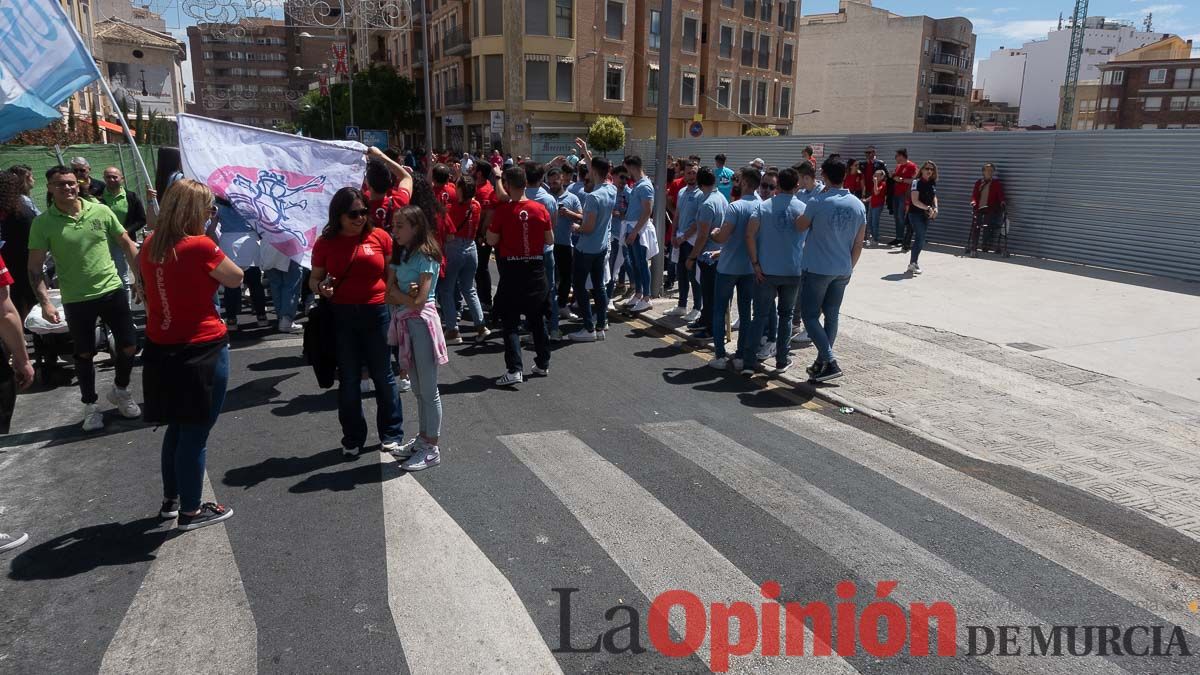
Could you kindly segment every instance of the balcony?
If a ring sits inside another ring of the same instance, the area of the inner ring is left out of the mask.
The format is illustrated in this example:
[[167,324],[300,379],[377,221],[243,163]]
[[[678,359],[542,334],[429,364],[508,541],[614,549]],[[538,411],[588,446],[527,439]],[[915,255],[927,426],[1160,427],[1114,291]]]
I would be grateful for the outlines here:
[[940,84],[934,83],[929,88],[929,94],[933,96],[954,97],[961,98],[966,96],[965,88],[950,84]]
[[462,86],[452,87],[445,90],[443,101],[445,109],[464,109],[470,106],[471,98],[471,91],[469,86]]
[[962,118],[957,116],[942,114],[928,114],[925,119],[927,126],[946,126],[957,127],[962,125]]
[[446,57],[467,54],[470,50],[470,43],[462,27],[454,27],[446,32],[442,43],[443,49],[443,53]]
[[932,64],[936,66],[948,66],[960,70],[967,70],[969,65],[969,59],[948,53],[940,52],[933,52],[930,58]]

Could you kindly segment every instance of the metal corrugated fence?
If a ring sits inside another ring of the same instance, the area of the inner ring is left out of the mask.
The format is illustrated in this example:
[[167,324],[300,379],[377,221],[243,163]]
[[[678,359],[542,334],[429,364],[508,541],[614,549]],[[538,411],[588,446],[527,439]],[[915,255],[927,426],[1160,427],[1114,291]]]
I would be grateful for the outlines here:
[[[740,137],[671,140],[667,146],[672,156],[699,155],[707,164],[717,153],[725,153],[730,167],[744,166],[757,157],[774,166],[790,166],[799,160],[804,145],[823,143],[825,153],[861,158],[866,145],[876,145],[880,159],[893,168],[895,149],[906,147],[913,162],[932,160],[938,164],[940,217],[930,225],[930,241],[965,246],[970,220],[970,193],[985,161],[995,163],[1007,193],[1011,226],[1009,248],[1014,253],[1200,282],[1200,172],[1192,164],[1200,154],[1200,130],[1107,130],[1089,132],[935,133],[758,138]],[[653,172],[654,141],[638,140],[627,143],[627,151],[639,153]],[[891,237],[892,218],[885,212],[880,232]]]

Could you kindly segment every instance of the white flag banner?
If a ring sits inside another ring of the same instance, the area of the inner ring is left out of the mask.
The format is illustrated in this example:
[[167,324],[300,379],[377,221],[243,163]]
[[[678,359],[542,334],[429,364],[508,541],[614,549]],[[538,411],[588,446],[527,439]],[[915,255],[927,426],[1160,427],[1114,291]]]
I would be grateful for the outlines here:
[[323,141],[191,115],[178,115],[179,143],[184,174],[207,185],[215,194],[228,200],[257,231],[263,242],[306,267],[310,267],[312,245],[328,220],[328,207],[334,193],[344,187],[360,188],[364,180],[366,146],[353,141]]

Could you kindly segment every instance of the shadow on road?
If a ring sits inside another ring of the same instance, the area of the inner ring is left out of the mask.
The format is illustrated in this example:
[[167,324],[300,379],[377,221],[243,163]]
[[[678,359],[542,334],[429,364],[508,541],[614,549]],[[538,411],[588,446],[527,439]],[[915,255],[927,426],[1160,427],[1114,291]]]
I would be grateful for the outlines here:
[[[337,410],[337,387],[317,393],[297,395],[283,405],[272,409],[271,413],[276,416],[283,417],[288,417],[301,414],[333,411]],[[363,400],[374,399],[374,391],[363,395]]]
[[[384,479],[382,465],[376,460],[341,471],[321,473],[310,476],[290,488],[288,492],[300,494],[327,490],[335,492],[354,490],[357,486],[381,483]],[[361,457],[366,458],[372,458],[375,451],[366,448]]]
[[295,376],[296,372],[282,375],[274,375],[246,382],[231,390],[227,393],[223,409],[224,414],[257,407],[280,401],[277,400],[281,393],[277,387],[280,383]]
[[880,278],[883,280],[892,282],[901,281],[912,277],[912,276],[905,272],[906,273],[897,273],[886,275]]
[[491,390],[514,390],[509,387],[500,387],[495,384],[495,378],[482,375],[472,375],[459,381],[439,384],[438,389],[441,396],[464,394],[482,393]]
[[222,481],[225,485],[249,489],[267,480],[295,477],[340,464],[344,462],[340,448],[335,448],[309,456],[272,457],[253,465],[231,469],[227,471]]
[[164,523],[172,522],[153,517],[124,523],[110,523],[85,527],[34,546],[13,558],[9,578],[19,581],[61,579],[88,572],[100,567],[146,562],[154,560],[154,552],[165,542],[179,533],[172,528],[163,527]]
[[306,365],[303,355],[298,355],[280,356],[247,365],[248,370],[258,372],[276,370],[284,370],[304,367]]

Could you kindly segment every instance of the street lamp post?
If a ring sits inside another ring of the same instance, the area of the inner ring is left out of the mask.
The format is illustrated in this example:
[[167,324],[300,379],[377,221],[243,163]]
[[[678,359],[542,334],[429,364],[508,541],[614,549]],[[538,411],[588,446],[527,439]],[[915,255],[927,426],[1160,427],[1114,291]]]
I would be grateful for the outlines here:
[[[353,72],[350,49],[349,29],[345,26],[344,3],[343,1],[343,28],[347,34],[345,39],[348,77],[349,97],[349,125],[354,127],[354,95]],[[302,39],[309,39],[333,41],[339,41],[338,36],[316,36],[306,31],[297,35]]]
[[654,219],[659,245],[659,251],[652,261],[652,296],[661,296],[664,291],[664,280],[663,276],[666,258],[666,239],[665,204],[668,144],[668,116],[671,102],[670,89],[671,80],[672,0],[663,0],[660,54],[660,72],[667,74],[659,80],[666,80],[666,90],[665,102],[660,100],[657,111],[656,130],[656,161]]
[[[327,96],[329,100],[329,109],[331,133],[331,140],[336,140],[337,137],[334,119],[334,109],[331,91]],[[299,66],[293,67],[293,72],[299,75],[304,72],[319,72],[319,69],[306,69]],[[327,77],[330,69],[329,64],[325,62],[320,70],[325,72]]]

